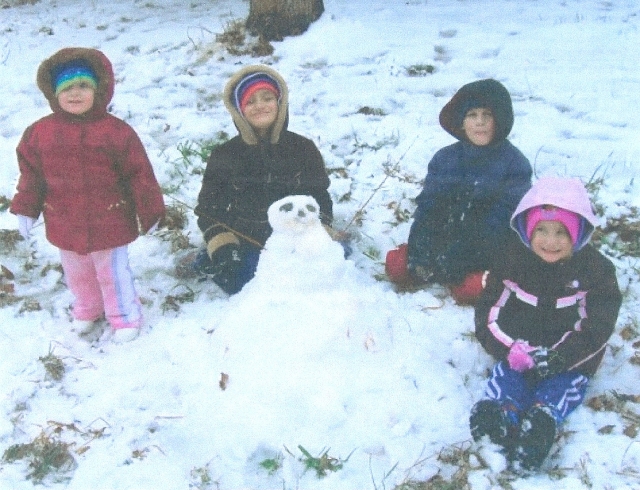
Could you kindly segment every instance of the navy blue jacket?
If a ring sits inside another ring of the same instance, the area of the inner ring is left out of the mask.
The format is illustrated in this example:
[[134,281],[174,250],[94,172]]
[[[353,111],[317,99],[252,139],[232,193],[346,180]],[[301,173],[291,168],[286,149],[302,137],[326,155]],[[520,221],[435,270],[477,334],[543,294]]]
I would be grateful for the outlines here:
[[[528,159],[505,138],[514,123],[510,96],[501,84],[493,80],[483,80],[463,86],[443,109],[439,118],[443,128],[461,140],[438,151],[430,161],[422,190],[416,199],[417,206],[408,241],[408,267],[411,272],[424,278],[424,271],[432,275],[428,280],[449,284],[460,283],[469,272],[489,269],[497,249],[513,237],[508,222],[521,198],[531,186],[532,169]],[[464,135],[457,128],[468,105],[489,107],[494,115],[496,127],[496,141],[486,146],[476,146],[464,139]],[[422,273],[417,273],[416,268],[422,268]]]

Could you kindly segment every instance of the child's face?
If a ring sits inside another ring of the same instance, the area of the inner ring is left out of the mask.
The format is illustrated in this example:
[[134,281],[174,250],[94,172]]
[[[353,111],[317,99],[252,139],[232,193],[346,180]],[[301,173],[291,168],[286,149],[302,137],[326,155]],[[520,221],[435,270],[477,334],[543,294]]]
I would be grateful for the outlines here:
[[484,146],[491,143],[495,134],[495,123],[492,111],[488,108],[473,108],[467,112],[463,120],[462,128],[471,143],[478,146]]
[[76,115],[80,115],[85,113],[93,107],[94,101],[95,91],[91,85],[85,82],[79,82],[71,85],[60,93],[57,97],[60,107],[67,112]]
[[571,257],[573,252],[573,246],[570,235],[564,225],[558,221],[546,220],[542,220],[537,223],[532,233],[530,242],[532,251],[544,261],[550,263],[554,263]]
[[276,119],[278,111],[278,101],[276,96],[271,90],[261,89],[252,95],[249,99],[244,110],[243,114],[245,118],[254,129],[260,134],[265,134],[271,127],[274,123]]

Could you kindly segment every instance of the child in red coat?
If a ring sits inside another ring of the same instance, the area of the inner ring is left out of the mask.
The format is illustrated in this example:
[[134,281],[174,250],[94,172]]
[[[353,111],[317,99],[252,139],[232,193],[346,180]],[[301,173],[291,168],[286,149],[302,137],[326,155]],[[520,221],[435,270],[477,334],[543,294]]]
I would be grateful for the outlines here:
[[131,340],[137,336],[142,320],[142,314],[129,265],[127,245],[154,227],[164,215],[164,205],[161,191],[146,153],[138,136],[128,124],[106,112],[113,95],[115,82],[111,63],[101,51],[84,48],[64,48],[44,61],[38,69],[37,83],[54,112],[26,128],[17,149],[20,177],[10,211],[18,216],[20,233],[26,238],[41,213],[44,219],[47,239],[60,250],[65,279],[75,298],[73,309],[75,328],[81,334],[90,332],[95,326],[95,322],[105,315],[113,330],[113,341],[120,342]]

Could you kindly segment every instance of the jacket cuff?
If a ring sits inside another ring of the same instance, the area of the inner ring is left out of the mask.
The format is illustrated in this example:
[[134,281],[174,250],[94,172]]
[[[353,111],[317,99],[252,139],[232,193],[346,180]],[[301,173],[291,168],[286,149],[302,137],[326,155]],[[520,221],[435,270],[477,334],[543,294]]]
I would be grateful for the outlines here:
[[239,239],[233,233],[229,232],[224,232],[216,235],[209,240],[207,244],[207,254],[211,257],[217,250],[223,246],[231,244],[239,245],[240,243]]

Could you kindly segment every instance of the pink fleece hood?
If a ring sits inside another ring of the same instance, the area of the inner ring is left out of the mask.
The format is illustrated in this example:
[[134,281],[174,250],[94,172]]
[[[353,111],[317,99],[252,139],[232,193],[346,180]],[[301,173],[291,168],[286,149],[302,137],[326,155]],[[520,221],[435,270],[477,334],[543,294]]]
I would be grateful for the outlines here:
[[580,221],[574,245],[574,251],[580,250],[590,239],[598,223],[598,219],[593,212],[590,200],[586,189],[580,180],[576,178],[567,178],[547,176],[538,179],[520,201],[511,219],[511,226],[518,234],[523,243],[530,248],[530,242],[527,232],[527,214],[530,209],[543,205],[551,205],[574,213],[580,217]]

